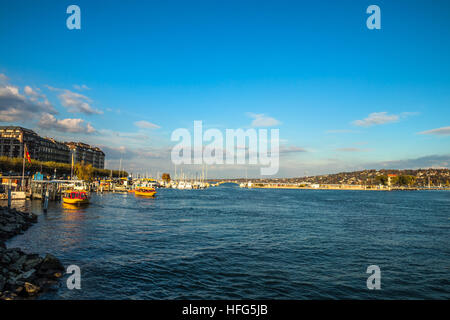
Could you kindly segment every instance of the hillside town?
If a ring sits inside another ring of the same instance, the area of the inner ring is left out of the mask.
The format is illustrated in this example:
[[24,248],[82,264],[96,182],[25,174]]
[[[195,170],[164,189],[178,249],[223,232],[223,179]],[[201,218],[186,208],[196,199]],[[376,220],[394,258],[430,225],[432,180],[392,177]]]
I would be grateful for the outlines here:
[[[388,185],[389,180],[394,185],[402,185],[403,181],[407,180],[408,186],[413,187],[425,188],[430,187],[450,187],[450,169],[446,168],[429,168],[425,169],[408,169],[404,170],[388,169],[374,170],[376,169],[348,172],[344,172],[333,174],[329,174],[303,177],[287,178],[257,179],[236,179],[237,182],[253,181],[255,183],[288,184],[303,185],[301,184],[311,185],[315,184],[320,185]],[[399,181],[399,177],[408,177],[408,179],[403,179]]]

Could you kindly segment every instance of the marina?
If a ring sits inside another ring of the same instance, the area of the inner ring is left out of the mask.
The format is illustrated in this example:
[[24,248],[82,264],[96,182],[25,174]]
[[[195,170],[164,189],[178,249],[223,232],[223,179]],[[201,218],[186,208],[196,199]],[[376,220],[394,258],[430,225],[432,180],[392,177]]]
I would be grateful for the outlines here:
[[[65,266],[73,264],[79,265],[83,273],[82,290],[69,290],[64,286],[42,295],[41,299],[195,299],[206,296],[212,299],[345,299],[383,298],[446,299],[450,293],[444,284],[447,278],[449,226],[448,209],[450,202],[448,191],[372,192],[338,190],[292,190],[246,189],[233,183],[202,190],[157,189],[157,197],[136,197],[131,193],[93,193],[89,206],[62,206],[57,202],[50,202],[47,213],[43,213],[41,200],[14,201],[13,206],[38,215],[38,222],[23,234],[6,241],[7,246],[41,254],[50,253],[59,258]],[[366,289],[366,267],[372,264],[379,264],[383,271],[383,290],[375,292]]]

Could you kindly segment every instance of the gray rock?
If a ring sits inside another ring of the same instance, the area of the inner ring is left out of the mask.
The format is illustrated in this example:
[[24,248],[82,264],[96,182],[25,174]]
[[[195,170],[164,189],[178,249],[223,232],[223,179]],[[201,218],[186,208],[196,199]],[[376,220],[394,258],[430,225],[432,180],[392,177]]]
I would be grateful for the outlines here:
[[0,292],[4,290],[3,289],[6,283],[6,278],[0,275]]
[[57,258],[50,254],[47,254],[41,264],[40,267],[39,271],[43,271],[44,273],[49,270],[64,270],[64,268],[60,261]]
[[30,270],[31,269],[36,268],[38,265],[42,263],[43,259],[41,257],[37,256],[38,257],[33,257],[27,256],[27,260],[26,261],[23,265],[23,269],[26,271]]
[[16,228],[16,225],[12,224],[5,224],[7,225],[0,226],[0,232],[8,233],[12,233],[15,232]]
[[36,269],[32,269],[28,271],[20,274],[15,278],[18,280],[27,280],[31,278],[36,273]]
[[16,260],[12,266],[12,269],[15,270],[21,270],[23,267],[23,265],[26,261],[27,260],[27,256],[25,255],[23,255]]
[[11,257],[7,254],[2,254],[4,255],[0,256],[0,263],[3,265],[8,265],[12,261]]

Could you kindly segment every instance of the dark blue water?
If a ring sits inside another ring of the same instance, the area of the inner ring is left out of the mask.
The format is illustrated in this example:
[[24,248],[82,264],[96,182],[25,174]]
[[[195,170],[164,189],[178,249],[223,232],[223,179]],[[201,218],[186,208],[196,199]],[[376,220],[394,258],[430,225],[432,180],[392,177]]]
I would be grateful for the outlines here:
[[[159,190],[156,199],[135,198],[132,194],[115,194],[93,195],[91,205],[83,209],[67,209],[53,202],[47,214],[41,213],[40,202],[27,202],[26,207],[39,215],[39,222],[22,235],[16,237],[7,243],[9,247],[20,247],[30,252],[51,253],[60,258],[65,265],[76,264],[82,269],[82,290],[68,290],[64,279],[57,291],[42,295],[43,299],[284,299],[450,299],[450,192],[430,191],[402,192],[244,189],[226,186],[204,190]],[[366,285],[368,265],[378,265],[381,270],[381,291],[368,290]]]

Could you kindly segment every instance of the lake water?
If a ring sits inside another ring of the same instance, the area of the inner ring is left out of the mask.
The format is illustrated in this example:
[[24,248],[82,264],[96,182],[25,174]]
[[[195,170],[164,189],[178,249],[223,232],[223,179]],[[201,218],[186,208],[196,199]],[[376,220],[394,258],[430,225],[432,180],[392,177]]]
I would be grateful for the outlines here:
[[[42,213],[40,201],[26,202],[25,207],[39,215],[39,221],[27,231],[7,242],[8,247],[21,247],[25,252],[51,253],[60,258],[65,266],[75,264],[81,268],[81,290],[68,290],[63,279],[58,290],[41,295],[41,299],[325,299],[450,299],[450,192],[440,191],[385,192],[367,191],[242,189],[226,185],[205,190],[183,190],[159,189],[155,199],[136,198],[133,194],[93,194],[89,207],[77,209],[63,208],[60,203],[51,203],[47,214]],[[368,290],[366,285],[368,265],[378,265],[381,270],[381,290]]]

